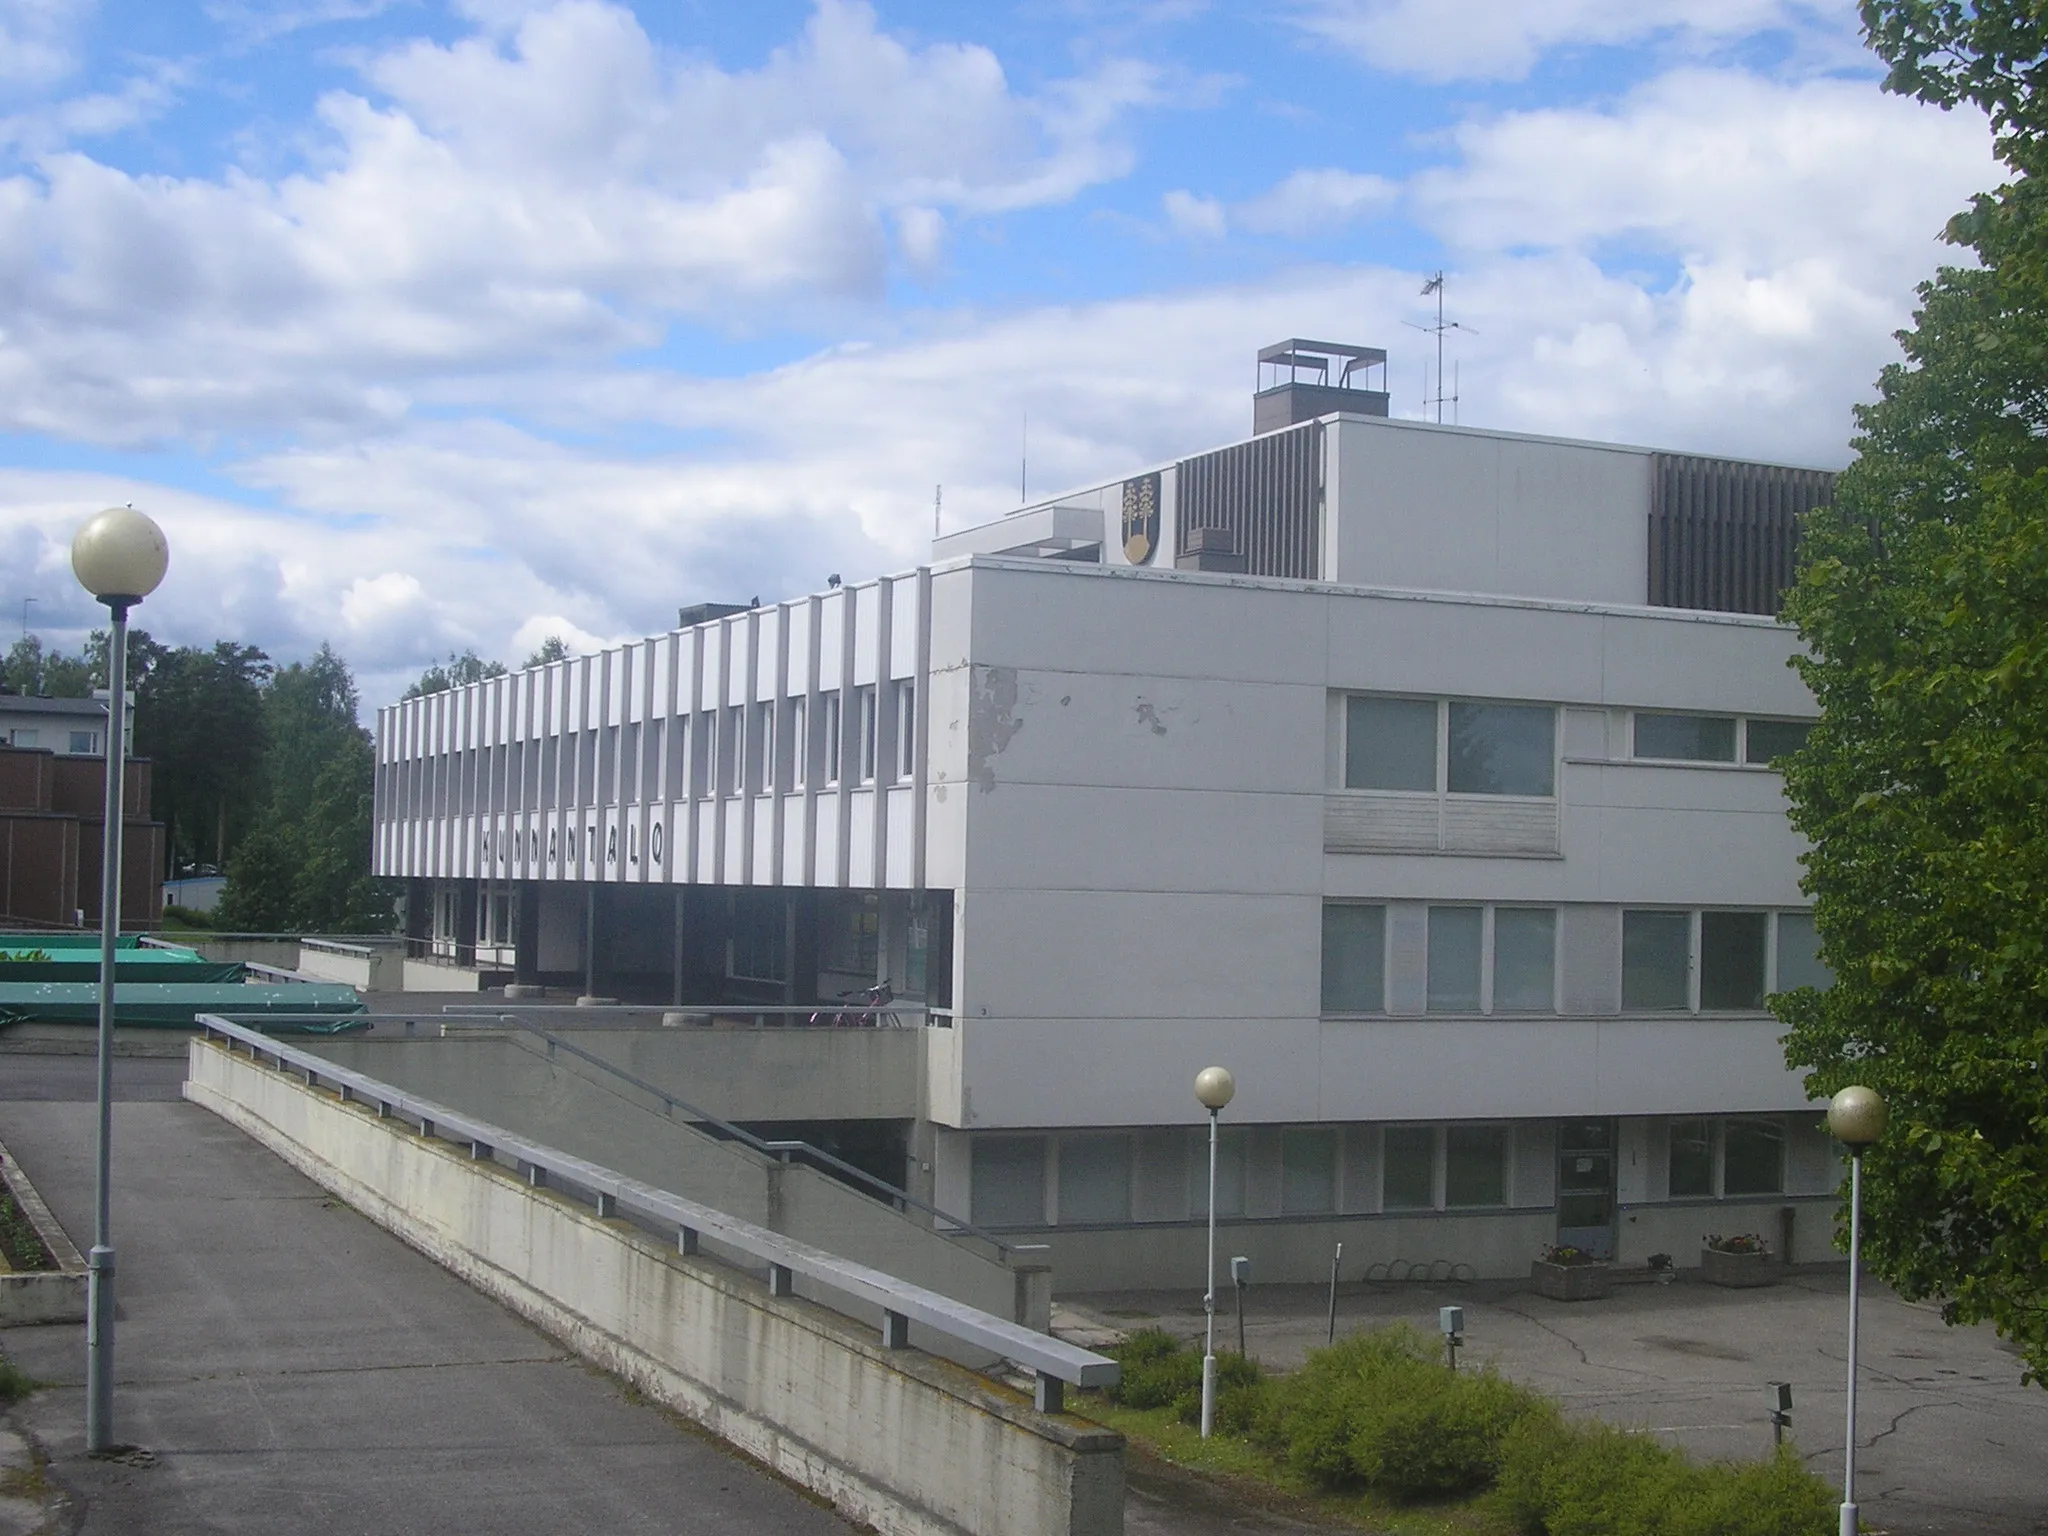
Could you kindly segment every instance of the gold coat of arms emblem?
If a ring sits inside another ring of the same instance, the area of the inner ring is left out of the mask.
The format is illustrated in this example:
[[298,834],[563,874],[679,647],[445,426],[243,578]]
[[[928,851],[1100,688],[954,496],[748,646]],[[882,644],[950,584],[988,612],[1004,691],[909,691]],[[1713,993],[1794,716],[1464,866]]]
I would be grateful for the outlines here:
[[1135,565],[1149,562],[1158,546],[1160,530],[1160,476],[1156,473],[1125,481],[1122,486],[1122,533],[1124,553],[1128,562]]

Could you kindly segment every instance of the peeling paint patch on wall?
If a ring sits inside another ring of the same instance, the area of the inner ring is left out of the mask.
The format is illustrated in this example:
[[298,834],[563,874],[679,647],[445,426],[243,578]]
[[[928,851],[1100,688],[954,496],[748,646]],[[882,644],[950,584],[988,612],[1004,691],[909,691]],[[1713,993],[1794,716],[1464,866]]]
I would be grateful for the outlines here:
[[997,783],[993,759],[1001,754],[1025,723],[1016,715],[1019,693],[1018,674],[1014,668],[974,664],[970,692],[967,776],[983,792],[993,791]]

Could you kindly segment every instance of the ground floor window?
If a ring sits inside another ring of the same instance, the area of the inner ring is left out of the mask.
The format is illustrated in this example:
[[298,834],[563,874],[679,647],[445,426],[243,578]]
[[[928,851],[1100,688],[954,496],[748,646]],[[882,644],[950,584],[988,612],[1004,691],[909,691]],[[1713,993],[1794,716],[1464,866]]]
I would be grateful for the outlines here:
[[1041,1136],[976,1136],[971,1145],[971,1220],[981,1226],[1039,1226],[1045,1222],[1046,1142]]
[[1782,1120],[1775,1117],[1687,1117],[1669,1122],[1668,1195],[1674,1199],[1777,1195],[1785,1190],[1785,1132]]
[[1132,1214],[1131,1193],[1132,1159],[1131,1138],[1123,1133],[1062,1137],[1059,1142],[1058,1217],[1060,1224],[1117,1224],[1129,1222]]

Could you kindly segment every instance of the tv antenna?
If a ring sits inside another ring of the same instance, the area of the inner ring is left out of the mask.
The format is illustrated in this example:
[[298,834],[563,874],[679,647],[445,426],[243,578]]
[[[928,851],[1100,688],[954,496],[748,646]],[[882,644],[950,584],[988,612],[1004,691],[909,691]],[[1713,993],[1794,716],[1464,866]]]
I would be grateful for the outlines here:
[[38,598],[27,596],[22,599],[22,637],[25,642],[29,636],[29,607],[39,602]]
[[1443,424],[1443,409],[1446,403],[1452,405],[1455,424],[1459,397],[1455,362],[1453,388],[1448,396],[1443,391],[1444,337],[1448,330],[1457,330],[1470,335],[1478,334],[1473,329],[1458,322],[1446,320],[1444,310],[1445,273],[1440,269],[1427,279],[1421,290],[1421,296],[1435,295],[1436,301],[1436,317],[1433,325],[1419,325],[1413,322],[1403,322],[1412,328],[1434,335],[1436,344],[1436,394],[1431,397],[1426,374],[1423,404],[1425,413],[1434,405],[1436,424]]
[[941,530],[942,484],[935,485],[934,504],[934,539],[940,537]]

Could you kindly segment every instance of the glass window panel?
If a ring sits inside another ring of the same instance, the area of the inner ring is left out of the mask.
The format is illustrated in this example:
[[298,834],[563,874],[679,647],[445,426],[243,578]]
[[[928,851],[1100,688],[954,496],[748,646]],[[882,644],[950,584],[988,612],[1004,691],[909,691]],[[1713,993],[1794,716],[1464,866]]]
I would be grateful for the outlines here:
[[1044,1225],[1045,1143],[1041,1137],[975,1137],[971,1152],[971,1220],[980,1225]]
[[1434,1205],[1435,1131],[1429,1126],[1390,1126],[1384,1132],[1383,1153],[1383,1208],[1387,1210],[1431,1209]]
[[1449,1126],[1445,1132],[1446,1205],[1451,1207],[1500,1206],[1506,1204],[1505,1187],[1506,1132],[1502,1126]]
[[1301,1129],[1282,1132],[1282,1209],[1284,1214],[1326,1214],[1334,1211],[1336,1202],[1336,1132],[1324,1129]]
[[1784,1185],[1784,1134],[1782,1124],[1776,1120],[1731,1118],[1723,1123],[1724,1166],[1723,1193],[1729,1196],[1782,1193]]
[[1375,1013],[1384,1011],[1384,910],[1383,906],[1330,903],[1323,908],[1322,1006],[1324,1013]]
[[1545,706],[1466,703],[1454,702],[1449,705],[1448,790],[1457,793],[1551,796],[1554,791],[1554,761],[1555,709]]
[[1753,764],[1767,764],[1803,748],[1812,730],[1812,722],[1798,722],[1750,719],[1746,725],[1745,760]]
[[1506,908],[1496,910],[1493,987],[1494,1012],[1547,1012],[1554,1009],[1555,910]]
[[1634,755],[1638,758],[1733,763],[1735,759],[1735,720],[1730,717],[1640,713],[1634,716]]
[[1481,909],[1464,907],[1431,907],[1428,912],[1427,1007],[1432,1012],[1478,1012],[1480,1005],[1481,950]]
[[1060,1142],[1058,1216],[1061,1224],[1129,1222],[1131,1212],[1131,1139],[1122,1135],[1093,1135],[1064,1138]]
[[1778,914],[1777,991],[1788,991],[1804,986],[1826,988],[1832,984],[1832,974],[1821,958],[1815,919],[1811,912],[1785,912]]
[[1625,911],[1623,915],[1623,1006],[1625,1010],[1681,1010],[1688,1007],[1688,971],[1690,947],[1690,916],[1683,912],[1649,911]]
[[1436,790],[1437,704],[1433,701],[1351,696],[1347,701],[1345,785],[1349,788],[1422,791]]
[[1713,1153],[1710,1122],[1704,1118],[1674,1119],[1670,1125],[1669,1164],[1669,1195],[1673,1198],[1697,1198],[1713,1196]]
[[[1241,1217],[1245,1210],[1246,1166],[1246,1137],[1243,1131],[1225,1128],[1219,1134],[1217,1150],[1217,1213],[1220,1218]],[[1200,1134],[1190,1165],[1193,1187],[1191,1193],[1191,1210],[1194,1217],[1205,1219],[1208,1211],[1208,1139],[1205,1131]]]
[[1701,917],[1701,1005],[1703,1009],[1761,1010],[1765,993],[1765,954],[1767,914],[1759,912],[1707,912]]

